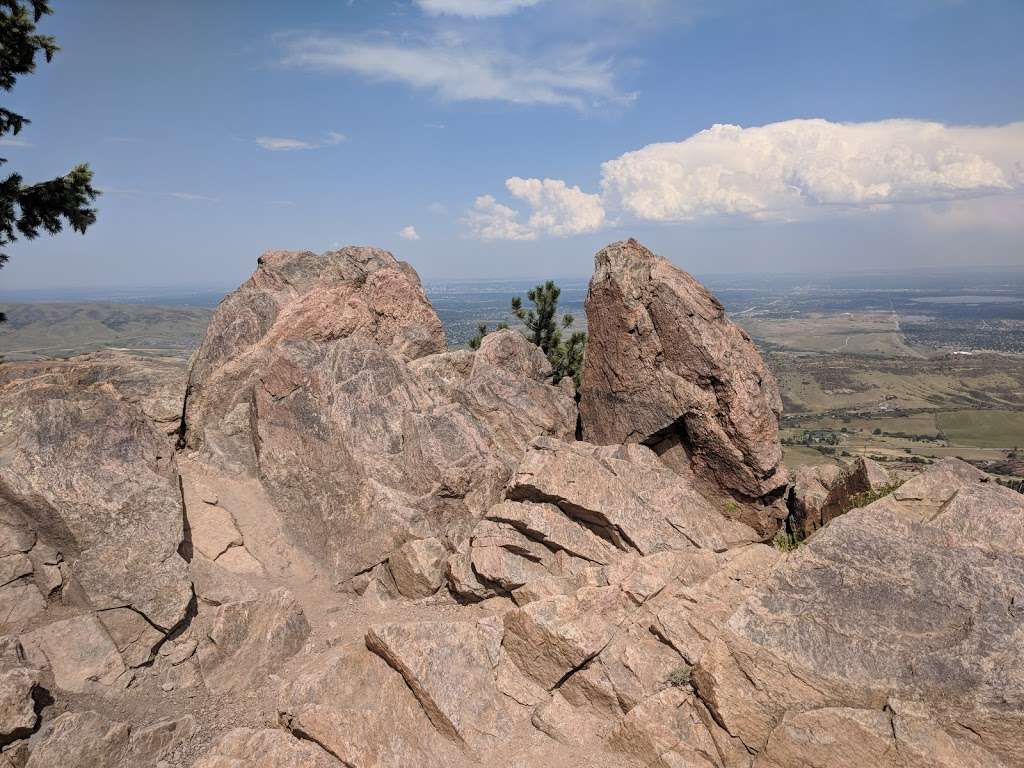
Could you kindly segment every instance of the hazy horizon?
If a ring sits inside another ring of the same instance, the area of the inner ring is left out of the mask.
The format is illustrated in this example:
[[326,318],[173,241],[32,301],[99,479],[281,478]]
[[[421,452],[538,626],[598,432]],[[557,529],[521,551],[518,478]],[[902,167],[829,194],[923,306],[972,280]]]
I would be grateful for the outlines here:
[[[727,288],[734,290],[743,289],[743,280],[757,280],[756,287],[763,288],[766,282],[779,286],[798,287],[805,283],[818,288],[827,287],[832,281],[847,288],[864,280],[863,287],[884,290],[896,287],[906,291],[908,282],[923,292],[943,290],[967,291],[974,283],[992,289],[1009,277],[1016,288],[1024,278],[1024,264],[1005,265],[971,265],[925,266],[908,269],[899,267],[808,272],[702,272],[693,275],[713,290]],[[128,303],[135,299],[143,303],[159,303],[162,298],[172,304],[186,304],[189,296],[198,295],[203,299],[197,306],[209,305],[211,297],[220,297],[238,287],[249,275],[245,275],[233,283],[200,283],[119,285],[115,284],[67,287],[41,286],[12,289],[0,285],[0,303],[18,303],[80,301]],[[518,276],[469,278],[463,277],[423,279],[427,293],[436,292],[448,286],[457,287],[473,286],[523,290],[542,280],[553,279],[564,288],[585,286],[591,275],[534,274]]]

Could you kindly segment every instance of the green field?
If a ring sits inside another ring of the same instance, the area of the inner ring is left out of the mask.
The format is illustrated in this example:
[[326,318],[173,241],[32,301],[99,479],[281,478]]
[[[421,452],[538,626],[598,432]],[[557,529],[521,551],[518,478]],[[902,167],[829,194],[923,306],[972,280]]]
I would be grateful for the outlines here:
[[984,410],[966,410],[940,413],[936,416],[937,423],[950,444],[984,448],[997,448],[1008,449],[1024,446],[1024,412],[1018,411]]

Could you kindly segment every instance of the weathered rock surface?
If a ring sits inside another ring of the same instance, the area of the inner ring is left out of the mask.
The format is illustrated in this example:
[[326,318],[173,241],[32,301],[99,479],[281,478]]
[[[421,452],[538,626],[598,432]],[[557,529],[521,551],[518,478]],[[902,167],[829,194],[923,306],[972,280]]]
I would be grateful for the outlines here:
[[[1016,606],[1024,581],[1021,544],[1024,496],[980,480],[972,468],[951,460],[916,478],[912,487],[836,519],[787,559],[731,617],[722,632],[710,642],[694,673],[698,691],[724,727],[754,753],[763,752],[771,739],[787,765],[832,764],[861,731],[891,742],[892,730],[879,734],[876,721],[853,713],[833,713],[817,721],[792,719],[797,713],[829,708],[881,711],[893,698],[918,704],[929,711],[926,725],[956,744],[965,740],[992,765],[1017,765],[1024,762],[1024,684],[1015,671],[1022,667]],[[805,744],[800,729],[830,734]]]
[[777,491],[786,481],[778,435],[778,420],[782,407],[778,387],[746,333],[729,321],[719,301],[692,277],[631,239],[609,245],[595,256],[595,268],[586,299],[589,339],[582,382],[580,407],[584,440],[600,444],[641,442],[653,446],[680,438],[695,472],[712,476],[719,484],[746,497],[757,498]]
[[[13,379],[0,389],[0,518],[4,527],[62,554],[91,607],[102,609],[130,606],[166,633],[184,618],[191,596],[184,560],[177,553],[183,538],[181,500],[171,459],[173,447],[165,431],[171,423],[162,396],[146,392],[147,374],[157,363],[136,364],[133,357],[115,356],[43,368],[34,377]],[[8,620],[31,618],[17,604],[39,604],[39,596],[25,583],[13,608],[21,614]],[[158,370],[162,376],[180,372],[180,367]],[[159,390],[168,384],[160,378],[152,384]]]
[[400,673],[432,722],[442,734],[476,751],[492,749],[507,738],[510,725],[516,715],[514,702],[498,690],[496,683],[496,673],[500,658],[503,629],[497,619],[478,622],[422,622],[372,626],[366,636],[367,648],[378,654]]
[[862,492],[888,490],[884,472],[866,461],[845,471],[800,473],[792,501],[806,542],[788,554],[765,544],[784,516],[777,442],[778,392],[747,339],[693,280],[630,241],[603,250],[591,289],[592,333],[583,425],[596,442],[575,441],[576,411],[571,385],[552,386],[546,357],[514,330],[488,334],[478,351],[445,351],[440,326],[412,270],[381,250],[350,248],[327,255],[270,252],[250,281],[224,301],[191,368],[183,446],[172,452],[184,395],[180,364],[111,355],[0,368],[0,768],[301,768],[444,766],[611,768],[926,768],[1024,766],[1024,683],[1020,618],[1024,581],[1024,499],[962,462],[943,461],[867,507],[846,512]]
[[478,516],[495,501],[527,442],[537,435],[571,436],[575,430],[576,410],[571,394],[548,385],[550,366],[542,353],[511,330],[489,335],[477,353],[447,352],[440,322],[427,301],[414,271],[384,251],[353,247],[326,254],[274,252],[265,255],[252,279],[223,301],[193,362],[189,380],[185,442],[210,462],[258,475],[282,518],[292,541],[330,568],[339,585],[385,560],[407,540],[437,538],[459,522]]
[[40,734],[39,742],[32,750],[25,768],[52,768],[57,765],[66,768],[121,768],[128,749],[130,730],[128,724],[111,720],[93,711],[67,712],[57,717],[44,733]]
[[194,768],[337,768],[341,764],[313,742],[300,740],[282,730],[238,728],[225,735],[208,754],[194,764]]
[[841,467],[833,464],[801,467],[790,490],[788,502],[791,513],[790,519],[800,537],[806,537],[856,505],[856,499],[859,495],[883,491],[892,481],[887,471],[875,461],[858,456],[849,466]]
[[299,674],[284,693],[280,704],[281,720],[293,733],[321,745],[344,764],[358,766],[461,765],[464,756],[458,744],[441,733],[430,721],[403,677],[378,655],[370,651],[361,643],[336,648],[324,657],[315,659]]
[[310,629],[301,607],[286,589],[277,589],[253,600],[223,604],[217,610],[212,627],[199,649],[198,658],[207,687],[214,691],[238,691],[254,684],[301,649],[309,634]]
[[51,668],[56,686],[66,691],[77,693],[96,692],[115,686],[125,687],[131,678],[116,646],[100,621],[90,613],[48,624],[20,637],[27,657],[34,666]]
[[33,670],[22,668],[14,668],[0,673],[0,747],[16,740],[24,738],[31,734],[39,722],[36,697],[40,686],[39,674]]

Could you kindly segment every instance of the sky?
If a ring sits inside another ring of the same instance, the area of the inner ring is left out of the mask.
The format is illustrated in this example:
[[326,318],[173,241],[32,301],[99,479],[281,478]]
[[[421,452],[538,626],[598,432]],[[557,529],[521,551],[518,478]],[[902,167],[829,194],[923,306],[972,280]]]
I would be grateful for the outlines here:
[[1020,0],[789,0],[274,0],[55,0],[39,31],[54,35],[64,50],[5,95],[4,104],[34,121],[1,152],[28,181],[53,177],[87,160],[101,189],[97,222],[84,236],[69,232],[11,246],[0,289],[238,284],[250,274],[261,251],[274,248],[323,251],[353,243],[381,246],[413,264],[425,280],[587,276],[600,246],[631,235],[693,273],[836,271],[983,264],[1024,264],[1024,7]]

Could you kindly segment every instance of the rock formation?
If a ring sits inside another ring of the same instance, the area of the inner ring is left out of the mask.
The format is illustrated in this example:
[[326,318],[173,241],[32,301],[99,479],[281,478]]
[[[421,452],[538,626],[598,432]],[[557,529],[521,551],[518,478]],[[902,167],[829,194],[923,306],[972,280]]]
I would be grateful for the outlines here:
[[198,450],[203,460],[226,471],[258,476],[294,544],[329,566],[335,583],[343,583],[383,562],[407,540],[442,536],[458,521],[480,515],[494,501],[528,440],[538,434],[569,437],[575,429],[575,406],[570,395],[547,384],[551,368],[541,352],[512,331],[491,334],[477,353],[447,352],[441,323],[426,300],[415,272],[383,250],[351,247],[319,257],[309,253],[273,252],[263,255],[254,277],[222,302],[193,361],[189,377],[184,445]]
[[580,406],[584,440],[600,444],[644,443],[661,453],[678,444],[696,473],[710,476],[721,485],[747,498],[758,498],[777,492],[786,482],[778,436],[778,420],[782,407],[778,385],[745,332],[726,318],[722,304],[694,278],[633,240],[613,243],[597,253],[586,301],[589,338],[582,381]]
[[857,457],[849,466],[843,467],[834,464],[800,467],[789,493],[788,504],[791,511],[791,524],[802,539],[824,526],[837,516],[857,506],[858,497],[865,497],[871,494],[883,492],[892,482],[888,472],[878,463],[865,457]]
[[[881,469],[865,461],[843,471],[802,470],[789,499],[805,542],[792,553],[765,544],[782,518],[777,389],[747,338],[725,319],[718,302],[689,277],[631,241],[601,251],[588,303],[594,340],[581,395],[584,438],[576,441],[577,411],[570,386],[553,386],[547,358],[514,330],[489,334],[478,351],[445,351],[442,330],[411,269],[383,251],[354,247],[327,254],[271,252],[246,284],[224,300],[190,366],[111,353],[64,361],[0,366],[0,768],[329,768],[409,765],[742,768],[1024,766],[1020,604],[1024,590],[1024,499],[961,461],[943,461],[892,491]],[[866,490],[881,498],[851,511]]]

